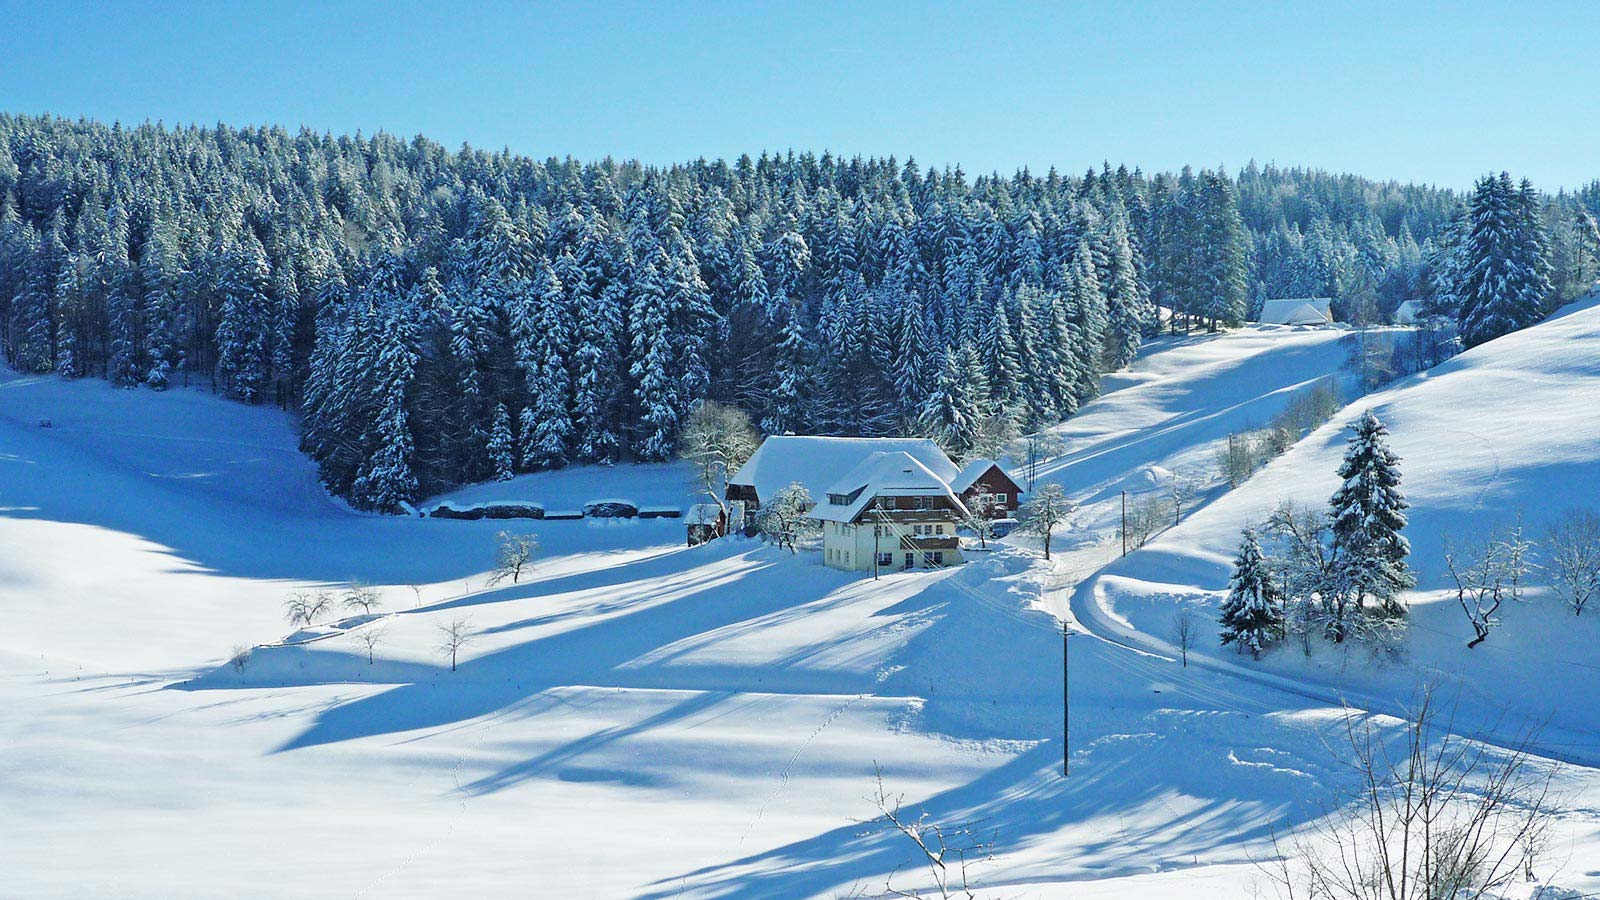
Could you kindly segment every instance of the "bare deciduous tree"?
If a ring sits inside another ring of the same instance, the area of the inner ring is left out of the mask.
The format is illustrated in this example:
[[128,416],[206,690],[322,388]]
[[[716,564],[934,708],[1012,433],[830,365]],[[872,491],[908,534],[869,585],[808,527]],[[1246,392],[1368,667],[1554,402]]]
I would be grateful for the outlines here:
[[815,521],[809,518],[808,514],[815,502],[803,484],[796,482],[782,489],[768,502],[764,500],[758,522],[761,532],[780,547],[785,547],[796,553],[799,541],[809,537],[817,531]]
[[284,603],[286,617],[291,626],[303,624],[310,625],[328,615],[332,610],[334,603],[332,594],[325,590],[312,592],[298,592],[290,596]]
[[1190,506],[1198,493],[1198,488],[1192,479],[1180,475],[1174,474],[1169,482],[1167,496],[1173,507],[1173,524],[1177,526],[1181,522],[1183,511]]
[[1042,536],[1044,553],[1047,560],[1051,558],[1051,546],[1053,530],[1065,522],[1074,507],[1067,497],[1061,485],[1051,482],[1039,487],[1019,511],[1020,524],[1023,529]]
[[251,659],[252,653],[252,647],[245,644],[235,644],[230,654],[229,664],[241,678]]
[[365,648],[369,665],[373,664],[374,648],[384,639],[384,630],[380,627],[366,627],[357,631],[355,635],[357,642]]
[[1591,509],[1572,508],[1565,511],[1548,528],[1542,557],[1551,589],[1576,615],[1580,616],[1588,602],[1600,595],[1600,515]]
[[352,610],[357,610],[366,615],[371,615],[374,609],[383,605],[382,594],[375,588],[358,580],[351,582],[345,592],[343,602],[345,607]]
[[966,513],[961,522],[978,537],[982,548],[987,548],[987,540],[994,538],[994,523],[998,513],[1003,512],[1003,505],[993,493],[980,493],[963,503]]
[[[993,842],[977,838],[970,825],[946,826],[932,820],[925,811],[912,819],[903,809],[903,795],[890,795],[884,785],[880,766],[875,773],[875,792],[871,799],[878,811],[878,816],[866,824],[886,827],[901,835],[915,848],[917,863],[926,869],[936,894],[927,895],[947,900],[951,898],[975,898],[978,885],[974,883],[972,870],[975,866],[993,861]],[[886,879],[884,889],[887,896],[921,900],[925,894],[916,890],[896,886],[895,880],[900,871],[898,866]]]
[[1174,616],[1172,626],[1172,642],[1179,650],[1183,668],[1187,668],[1187,653],[1195,646],[1197,638],[1197,626],[1194,616],[1186,611],[1180,611]]
[[1217,460],[1218,470],[1230,488],[1237,488],[1249,478],[1256,466],[1256,455],[1251,442],[1247,435],[1229,434],[1225,445],[1218,451]]
[[1163,499],[1160,495],[1147,494],[1133,501],[1124,519],[1123,528],[1127,546],[1131,549],[1141,548],[1158,532],[1164,527],[1168,519],[1168,513]]
[[995,412],[979,419],[974,437],[967,456],[969,461],[976,458],[993,459],[1004,453],[1006,449],[1018,437],[1018,430],[1014,417],[1004,412]]
[[458,654],[460,650],[472,640],[473,636],[470,625],[470,620],[463,618],[459,618],[439,627],[441,641],[438,647],[440,654],[448,656],[450,663],[450,671],[456,671]]
[[1531,754],[1533,733],[1526,732],[1501,749],[1452,734],[1449,721],[1440,721],[1432,690],[1425,688],[1419,708],[1398,739],[1389,739],[1370,716],[1347,715],[1341,760],[1347,758],[1359,781],[1351,809],[1331,810],[1268,871],[1284,896],[1346,900],[1488,900],[1516,876],[1530,879],[1544,855],[1548,830],[1556,817],[1551,788],[1556,769]]
[[519,582],[521,574],[528,568],[540,549],[539,541],[535,535],[502,531],[497,534],[498,542],[495,566],[488,581],[490,587],[497,584],[509,577],[515,584]]
[[1036,486],[1040,464],[1065,452],[1065,441],[1058,435],[1049,431],[1039,431],[1020,438],[1012,445],[1011,456],[1022,461],[1027,490],[1031,492]]
[[1474,637],[1466,646],[1473,649],[1487,639],[1491,629],[1499,624],[1498,611],[1507,599],[1514,602],[1521,599],[1521,585],[1532,567],[1528,559],[1533,543],[1523,537],[1521,523],[1462,547],[1453,547],[1445,540],[1445,559],[1447,571],[1456,585],[1458,601],[1474,631]]
[[726,499],[727,481],[754,453],[761,443],[760,435],[746,414],[735,406],[707,400],[695,407],[686,419],[680,438],[680,456],[691,463],[699,489],[714,502],[723,514],[722,521],[729,521]]

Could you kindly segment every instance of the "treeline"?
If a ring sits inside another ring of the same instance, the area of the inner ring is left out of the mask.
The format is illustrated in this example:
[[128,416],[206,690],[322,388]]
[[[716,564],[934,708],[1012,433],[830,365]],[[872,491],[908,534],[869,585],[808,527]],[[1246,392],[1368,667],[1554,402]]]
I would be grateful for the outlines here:
[[1234,322],[1248,315],[1252,298],[1288,290],[1269,278],[1283,254],[1262,247],[1274,231],[1365,236],[1376,281],[1394,278],[1412,241],[1427,249],[1460,202],[1447,193],[1274,168],[1154,175],[1107,166],[1080,176],[968,176],[893,160],[790,154],[666,167],[523,157],[389,137],[333,136],[273,129],[124,127],[49,118],[0,116],[0,343],[14,368],[161,387],[195,381],[247,402],[274,402],[303,412],[304,448],[318,460],[329,488],[379,510],[452,484],[573,463],[670,457],[689,409],[707,397],[739,405],[769,432],[935,435],[957,455],[1070,415],[1097,390],[1098,373],[1125,364],[1154,329]]

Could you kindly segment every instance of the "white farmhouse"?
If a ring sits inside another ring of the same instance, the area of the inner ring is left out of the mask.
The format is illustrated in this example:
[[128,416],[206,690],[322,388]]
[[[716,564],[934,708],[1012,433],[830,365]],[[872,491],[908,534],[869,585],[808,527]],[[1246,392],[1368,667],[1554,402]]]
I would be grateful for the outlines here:
[[904,452],[947,482],[958,476],[959,469],[934,442],[925,438],[863,438],[816,436],[775,435],[767,437],[746,463],[728,480],[726,499],[753,513],[780,491],[794,483],[803,485],[815,501],[819,501],[840,473],[849,471],[874,452]]
[[1292,325],[1327,325],[1333,322],[1330,298],[1291,298],[1264,300],[1258,321],[1263,324]]
[[906,451],[875,451],[829,487],[810,515],[821,523],[824,541],[824,560],[830,567],[850,571],[863,571],[942,567],[962,563],[960,544],[956,529],[968,513],[946,479]]

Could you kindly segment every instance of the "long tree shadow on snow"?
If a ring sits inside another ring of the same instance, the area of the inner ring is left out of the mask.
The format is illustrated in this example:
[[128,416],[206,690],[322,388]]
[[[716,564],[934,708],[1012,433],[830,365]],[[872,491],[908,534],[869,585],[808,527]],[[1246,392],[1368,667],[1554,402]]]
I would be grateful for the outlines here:
[[[1288,716],[1226,709],[1202,700],[1206,693],[1198,683],[1189,693],[1168,690],[1139,704],[1136,688],[1117,706],[1073,694],[1080,705],[1073,722],[1073,775],[1062,779],[1060,736],[1050,737],[967,784],[907,804],[908,811],[949,827],[966,824],[1003,854],[1058,842],[1061,850],[1024,870],[976,869],[976,882],[990,887],[1036,880],[1094,880],[1191,865],[1197,857],[1211,864],[1263,857],[1273,836],[1287,833],[1325,811],[1327,798],[1344,787],[1347,775],[1329,754],[1318,727]],[[898,887],[918,884],[920,871],[914,848],[898,833],[852,820],[812,837],[656,881],[640,892],[644,900],[663,900],[678,896],[772,900],[860,887],[876,890],[894,873]],[[1074,661],[1078,678],[1100,680],[1101,687],[1084,693],[1116,692],[1115,678],[1139,680],[1145,673],[1125,670],[1121,647],[1085,640]],[[1059,732],[1061,719],[1044,714],[1034,723],[1037,733]],[[862,760],[862,796],[871,793],[871,760]],[[876,810],[863,798],[859,819],[871,819]]]
[[[284,745],[282,750],[455,724],[506,709],[550,689],[569,685],[663,688],[717,692],[753,689],[752,669],[732,667],[719,678],[708,679],[696,668],[628,665],[651,652],[707,632],[787,609],[815,598],[815,587],[796,581],[793,567],[758,558],[761,552],[709,557],[706,564],[684,571],[681,560],[658,558],[611,570],[572,576],[565,584],[566,589],[613,589],[636,598],[607,618],[552,635],[543,636],[462,661],[455,674],[436,668],[434,677],[346,703],[317,717],[311,727]],[[545,595],[538,585],[530,585],[528,597]]]

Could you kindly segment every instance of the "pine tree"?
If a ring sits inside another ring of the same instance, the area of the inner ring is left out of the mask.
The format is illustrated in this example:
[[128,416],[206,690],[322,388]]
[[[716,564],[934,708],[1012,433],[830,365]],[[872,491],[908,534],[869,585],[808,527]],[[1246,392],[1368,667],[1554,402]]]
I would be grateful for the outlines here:
[[785,434],[803,431],[806,425],[806,403],[810,393],[808,377],[813,349],[797,311],[788,303],[782,292],[778,290],[771,301],[781,327],[781,338],[776,349],[766,414],[762,419],[761,428],[767,434]]
[[1531,198],[1515,190],[1508,174],[1502,173],[1499,177],[1487,176],[1478,181],[1469,205],[1469,229],[1464,246],[1464,275],[1460,290],[1460,333],[1465,346],[1472,347],[1532,324],[1539,318],[1549,286],[1542,235],[1536,223],[1537,210],[1530,210]]
[[1125,223],[1117,219],[1112,221],[1107,239],[1109,246],[1108,273],[1103,285],[1108,308],[1108,320],[1102,365],[1107,371],[1126,367],[1137,355],[1150,313],[1139,284],[1134,253]]
[[1399,458],[1387,447],[1387,429],[1369,409],[1351,428],[1347,449],[1338,473],[1343,482],[1330,501],[1329,519],[1344,578],[1360,607],[1370,600],[1375,601],[1382,616],[1401,616],[1405,611],[1398,595],[1416,583],[1405,562],[1411,547],[1401,532],[1407,523],[1405,511],[1409,506],[1400,489]]
[[571,382],[566,366],[571,344],[571,325],[564,288],[553,271],[543,277],[536,308],[537,338],[535,344],[536,372],[529,382],[532,416],[535,426],[532,434],[524,433],[522,461],[526,468],[556,468],[566,464],[573,431],[570,409]]
[[270,332],[270,300],[267,294],[270,271],[263,251],[258,241],[250,237],[244,246],[226,250],[222,256],[219,288],[221,299],[216,335],[217,355],[217,380],[222,391],[247,403],[257,402],[262,398],[270,380],[269,336]]
[[504,482],[515,477],[515,466],[514,443],[509,413],[504,403],[498,403],[495,408],[486,450],[489,464],[495,480]]
[[1004,297],[995,293],[981,333],[979,350],[989,388],[987,408],[1008,410],[1017,406],[1021,398],[1020,384],[1023,374],[1015,331],[1011,322]]
[[415,334],[407,313],[396,304],[383,313],[372,374],[374,393],[373,416],[368,443],[374,448],[365,458],[351,487],[351,501],[356,507],[385,512],[397,512],[417,494],[418,486],[412,467],[414,444],[409,425],[407,394],[414,378],[418,357],[414,348]]
[[12,302],[11,319],[11,361],[18,370],[25,372],[46,372],[54,368],[54,312],[56,284],[66,253],[57,229],[51,228],[43,238],[31,234],[29,240],[29,256],[25,265],[21,289]]
[[984,417],[984,400],[988,392],[982,365],[974,349],[970,345],[959,350],[953,348],[946,351],[937,383],[924,408],[921,419],[921,429],[952,456],[959,458],[967,456],[979,439],[980,426]]
[[1233,644],[1241,653],[1247,651],[1257,658],[1284,634],[1284,599],[1274,580],[1254,529],[1246,529],[1230,580],[1229,592],[1220,609],[1220,640],[1223,645]]
[[672,458],[681,419],[680,373],[675,372],[676,336],[671,327],[672,317],[658,263],[663,258],[658,249],[655,259],[648,261],[631,286],[630,323],[632,334],[630,374],[635,383],[634,400],[639,412],[633,446],[635,456],[641,460],[658,461]]

